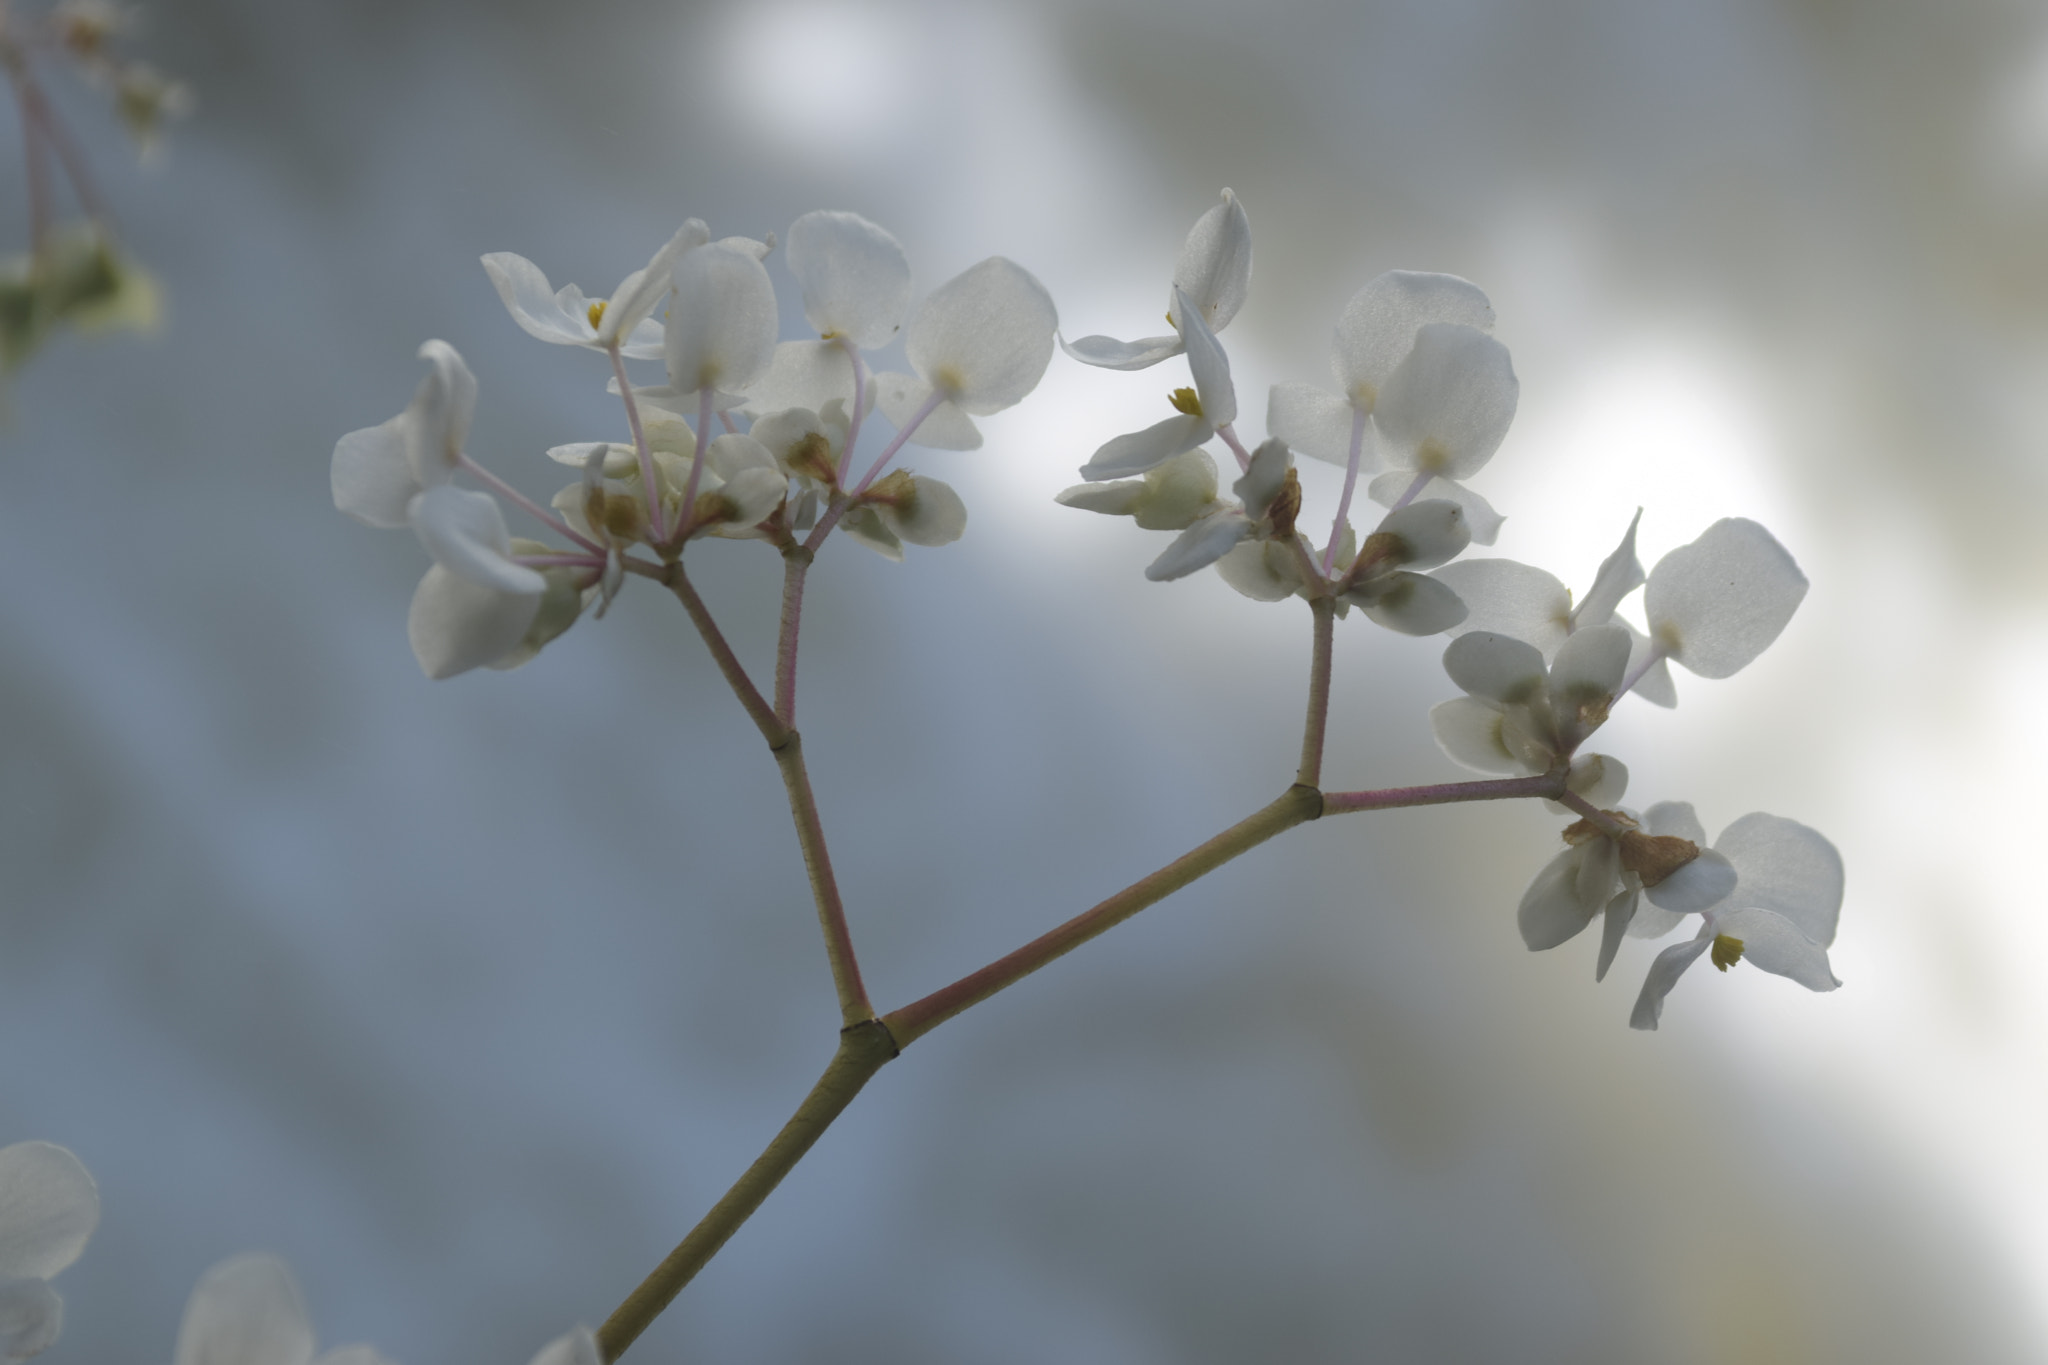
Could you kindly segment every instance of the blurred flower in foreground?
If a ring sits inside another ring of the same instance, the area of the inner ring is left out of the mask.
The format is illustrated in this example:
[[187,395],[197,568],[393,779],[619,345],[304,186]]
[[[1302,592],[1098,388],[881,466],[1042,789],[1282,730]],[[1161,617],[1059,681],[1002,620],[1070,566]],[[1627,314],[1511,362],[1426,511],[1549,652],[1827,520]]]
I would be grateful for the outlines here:
[[78,1259],[98,1221],[99,1203],[95,1182],[77,1158],[64,1147],[32,1140],[0,1149],[0,1362],[19,1362],[34,1356],[56,1342],[63,1322],[63,1301],[47,1282]]
[[[192,100],[186,88],[141,62],[117,56],[112,43],[130,23],[130,12],[101,0],[63,0],[39,19],[26,18],[0,3],[0,69],[12,87],[22,124],[29,252],[0,264],[0,377],[17,369],[52,336],[67,326],[86,333],[153,329],[161,315],[159,292],[147,273],[121,250],[111,217],[76,143],[42,89],[38,62],[68,61],[88,84],[108,95],[143,156],[155,150],[164,120],[188,112]],[[82,216],[78,222],[57,222],[52,171],[60,172]]]

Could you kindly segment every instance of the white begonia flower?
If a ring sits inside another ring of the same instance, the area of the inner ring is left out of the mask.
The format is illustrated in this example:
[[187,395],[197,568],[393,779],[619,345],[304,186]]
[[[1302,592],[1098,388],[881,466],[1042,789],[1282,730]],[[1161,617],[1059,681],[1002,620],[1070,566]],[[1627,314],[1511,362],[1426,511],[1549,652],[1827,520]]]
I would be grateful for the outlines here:
[[[189,1300],[177,1339],[173,1365],[315,1365],[315,1341],[297,1285],[283,1260],[268,1253],[246,1253],[216,1264],[202,1277]],[[318,1365],[391,1365],[387,1358],[365,1344],[332,1349],[318,1357]]]
[[1568,765],[1568,789],[1605,792],[1600,772],[1621,766],[1596,754],[1579,761],[1578,749],[1603,722],[1625,675],[1630,647],[1628,631],[1612,623],[1588,627],[1567,639],[1548,664],[1534,644],[1491,631],[1461,633],[1444,652],[1446,673],[1469,695],[1439,704],[1431,713],[1432,729],[1443,752],[1460,765],[1487,773],[1536,775]]
[[1844,888],[1843,866],[1838,852],[1824,836],[1799,822],[1759,812],[1743,816],[1725,829],[1713,849],[1733,866],[1737,879],[1726,894],[1697,909],[1703,922],[1695,938],[1666,949],[1654,960],[1630,1018],[1631,1028],[1652,1030],[1658,1027],[1665,997],[1685,970],[1705,954],[1724,972],[1742,960],[1822,993],[1839,987],[1826,955],[1835,935]]
[[[1216,465],[1203,451],[1187,452],[1130,484],[1081,485],[1060,495],[1061,502],[1101,511],[1129,512],[1140,525],[1158,529],[1182,529],[1182,534],[1145,570],[1149,580],[1169,582],[1221,561],[1244,541],[1279,542],[1294,536],[1293,521],[1301,497],[1285,442],[1267,440],[1252,455],[1247,470],[1232,486],[1239,500],[1235,506],[1216,501]],[[1303,582],[1297,568],[1289,563],[1290,593]],[[1130,489],[1127,498],[1115,494]]]
[[877,376],[878,406],[900,430],[916,425],[911,441],[934,449],[978,449],[983,438],[970,417],[995,413],[1018,403],[1036,387],[1051,358],[1057,321],[1056,308],[1042,284],[1021,267],[1003,257],[990,257],[940,286],[919,307],[906,332],[906,353],[916,375],[888,373]]
[[1181,296],[1191,301],[1211,333],[1220,332],[1238,312],[1247,295],[1252,263],[1252,250],[1248,217],[1231,190],[1223,189],[1220,203],[1202,214],[1184,242],[1169,291],[1169,319],[1177,334],[1124,342],[1099,334],[1060,344],[1075,359],[1094,366],[1120,370],[1142,370],[1182,352],[1187,341]]
[[379,426],[346,434],[337,444],[331,466],[331,483],[337,508],[373,526],[388,529],[410,526],[435,560],[413,596],[407,632],[418,662],[429,677],[438,680],[496,662],[519,647],[534,622],[549,581],[538,572],[513,562],[508,528],[494,499],[488,494],[457,489],[449,481],[460,462],[476,400],[477,383],[458,353],[445,342],[428,341],[419,353],[432,367],[405,411]]
[[1441,581],[1417,570],[1437,567],[1461,552],[1471,542],[1462,509],[1450,501],[1415,502],[1389,513],[1352,555],[1342,543],[1330,559],[1341,571],[1336,578],[1339,606],[1358,606],[1377,624],[1401,633],[1420,636],[1449,630],[1464,618],[1465,608],[1455,591]]
[[1595,979],[1603,979],[1643,897],[1651,902],[1650,914],[1675,914],[1699,910],[1725,897],[1735,884],[1737,871],[1721,853],[1703,849],[1704,838],[1684,803],[1661,803],[1649,809],[1640,821],[1625,810],[1604,811],[1605,819],[1623,831],[1618,835],[1583,818],[1563,831],[1568,847],[1537,874],[1518,905],[1518,927],[1532,952],[1552,948],[1578,935],[1597,913],[1606,913]]
[[1414,487],[1425,475],[1456,488],[1488,462],[1504,438],[1516,410],[1519,388],[1506,347],[1487,333],[1464,323],[1430,322],[1416,331],[1412,348],[1379,390],[1372,417],[1381,435],[1383,457],[1391,471],[1412,471]]
[[1658,705],[1669,707],[1677,702],[1668,671],[1660,660],[1643,670],[1651,648],[1649,638],[1615,614],[1619,602],[1646,580],[1634,546],[1641,513],[1639,509],[1618,546],[1602,563],[1584,599],[1575,606],[1566,585],[1546,571],[1511,560],[1464,560],[1439,570],[1437,576],[1459,593],[1470,613],[1457,632],[1487,631],[1520,639],[1537,647],[1548,660],[1574,631],[1596,625],[1617,624],[1628,630],[1632,642],[1628,675],[1637,677],[1631,691]]
[[1088,481],[1115,479],[1142,473],[1209,440],[1219,429],[1235,421],[1237,404],[1227,357],[1196,306],[1184,292],[1178,294],[1179,333],[1184,339],[1194,387],[1175,390],[1169,400],[1179,414],[1136,433],[1119,436],[1104,444],[1078,472]]
[[880,479],[861,494],[852,509],[841,519],[840,528],[854,539],[892,560],[901,561],[903,542],[932,547],[950,544],[964,534],[968,512],[956,491],[942,481],[898,469]]
[[[789,475],[771,451],[749,433],[724,433],[709,441],[693,507],[681,506],[695,462],[696,436],[688,424],[668,414],[645,424],[665,525],[676,531],[687,524],[689,537],[755,538],[761,523],[773,517],[787,499]],[[554,447],[547,453],[558,462],[582,466],[586,477],[555,494],[553,505],[571,525],[597,539],[615,544],[647,542],[652,530],[644,479],[639,477],[636,448],[622,443],[598,442]]]
[[665,389],[635,391],[674,411],[695,412],[703,394],[710,393],[715,409],[737,407],[745,400],[739,395],[766,371],[772,359],[778,328],[774,287],[760,258],[744,247],[722,241],[687,253],[674,264],[674,293],[666,323],[664,352],[670,383]]
[[1183,530],[1212,513],[1225,509],[1218,500],[1219,478],[1216,462],[1206,451],[1194,448],[1150,469],[1141,478],[1107,483],[1085,483],[1069,487],[1056,496],[1057,503],[1104,514],[1131,516],[1142,530]]
[[[796,407],[818,412],[835,399],[850,409],[854,398],[856,363],[850,348],[870,349],[887,344],[900,329],[911,299],[912,276],[902,247],[890,233],[855,213],[819,210],[799,218],[790,228],[785,257],[802,290],[806,317],[822,339],[783,342],[776,345],[766,371],[748,388],[744,410],[753,417]],[[874,388],[869,384],[862,404],[872,406]]]
[[1808,582],[1788,552],[1759,523],[1730,517],[1717,522],[1692,543],[1667,553],[1651,572],[1645,588],[1644,607],[1651,642],[1658,655],[1677,662],[1699,676],[1712,679],[1727,678],[1748,664],[1778,637],[1808,590]]
[[97,1186],[81,1162],[66,1148],[47,1142],[29,1140],[0,1149],[0,1361],[10,1365],[38,1354],[57,1340],[63,1324],[63,1301],[47,1282],[79,1259],[99,1219]]
[[629,274],[607,300],[588,301],[579,287],[571,283],[551,292],[546,276],[532,261],[509,251],[482,256],[482,263],[514,321],[528,334],[545,341],[608,350],[615,346],[628,358],[649,359],[662,356],[662,327],[649,316],[669,292],[674,264],[685,253],[710,241],[708,227],[699,219],[690,219],[657,251],[646,267]]

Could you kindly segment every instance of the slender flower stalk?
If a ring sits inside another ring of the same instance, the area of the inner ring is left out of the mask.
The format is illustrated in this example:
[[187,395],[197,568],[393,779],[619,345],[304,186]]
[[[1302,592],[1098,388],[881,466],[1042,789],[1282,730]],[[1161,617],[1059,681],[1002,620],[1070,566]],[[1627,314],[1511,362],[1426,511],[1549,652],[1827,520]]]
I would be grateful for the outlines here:
[[1572,802],[1579,799],[1565,790],[1563,775],[1544,774],[1537,776],[1358,791],[1324,793],[1324,814],[1330,814],[1525,797],[1542,797]]
[[1352,413],[1348,455],[1345,478],[1331,534],[1321,560],[1321,573],[1326,577],[1331,573],[1337,551],[1342,540],[1350,506],[1355,492],[1368,414],[1355,408]]
[[798,649],[804,593],[809,568],[814,559],[814,552],[805,546],[789,545],[783,552],[785,563],[784,587],[777,650],[777,667],[775,689],[775,711],[784,724],[794,726]]
[[1222,438],[1233,453],[1238,462],[1241,472],[1248,470],[1251,463],[1251,454],[1245,447],[1240,437],[1236,434],[1233,423],[1223,423],[1216,428],[1216,434]]
[[668,539],[665,514],[659,494],[655,467],[632,386],[625,371],[620,345],[615,341],[606,348],[618,385],[627,416],[642,477],[654,542],[659,545]]
[[1326,739],[1333,648],[1335,601],[1326,597],[1318,597],[1311,602],[1313,621],[1313,643],[1308,698],[1301,757],[1296,779],[1298,786],[1319,787]]
[[[917,429],[945,399],[943,391],[935,391],[916,411],[884,449],[851,493],[855,496],[865,492],[900,449],[909,441]],[[852,440],[849,436],[848,446],[850,450]]]
[[459,467],[487,485],[500,496],[513,503],[557,533],[586,549],[601,560],[607,552],[604,546],[573,529],[562,518],[533,501],[466,454],[458,456]]
[[700,390],[693,461],[683,494],[679,514],[681,525],[676,529],[679,536],[689,533],[694,516],[694,510],[710,440],[710,423],[712,419],[715,394],[708,385]]
[[853,397],[848,429],[836,471],[839,483],[843,485],[850,470],[851,460],[861,432],[866,408],[867,370],[859,347],[850,336],[840,334],[838,343],[848,356],[853,370]]

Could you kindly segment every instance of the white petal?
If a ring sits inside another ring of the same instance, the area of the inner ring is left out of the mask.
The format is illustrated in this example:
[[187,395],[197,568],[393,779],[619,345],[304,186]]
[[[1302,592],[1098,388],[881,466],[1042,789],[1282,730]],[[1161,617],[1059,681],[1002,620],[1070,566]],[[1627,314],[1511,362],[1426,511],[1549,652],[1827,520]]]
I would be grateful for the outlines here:
[[0,1279],[0,1362],[13,1365],[41,1353],[58,1340],[63,1322],[62,1298],[41,1278]]
[[604,1365],[594,1335],[589,1327],[580,1326],[573,1331],[548,1344],[533,1359],[529,1365]]
[[[959,450],[978,449],[983,442],[980,432],[966,412],[952,402],[940,402],[923,420],[909,439],[910,443],[934,449]],[[896,373],[885,373],[876,376],[877,407],[900,430],[904,429],[934,394],[932,387],[917,377]]]
[[805,340],[780,343],[774,347],[768,367],[748,389],[745,411],[755,417],[797,407],[816,413],[836,399],[850,406],[854,390],[852,360],[837,342]]
[[1691,803],[1668,801],[1653,804],[1643,814],[1644,829],[1654,836],[1672,836],[1686,839],[1703,848],[1708,846],[1707,837]]
[[1835,990],[1841,983],[1834,976],[1824,947],[1807,937],[1790,920],[1767,909],[1746,908],[1715,917],[1716,932],[1738,939],[1745,945],[1741,960],[1768,972],[1786,977],[1816,992]]
[[1551,657],[1566,639],[1571,595],[1559,579],[1543,570],[1507,559],[1465,560],[1443,566],[1434,576],[1451,586],[1468,606],[1468,618],[1457,628],[1461,633],[1482,630],[1518,639],[1534,645],[1545,658]]
[[1620,945],[1637,912],[1640,896],[1638,890],[1624,889],[1610,900],[1604,911],[1601,943],[1596,961],[1596,982],[1603,980],[1612,963]]
[[1247,294],[1252,265],[1252,248],[1247,215],[1229,188],[1222,190],[1222,201],[1201,216],[1185,240],[1173,275],[1174,290],[1185,293],[1198,305],[1209,328],[1220,332],[1238,312]]
[[285,1263],[274,1255],[252,1252],[218,1263],[201,1278],[186,1308],[175,1351],[175,1365],[309,1365],[314,1356],[314,1340],[297,1287]]
[[1148,368],[1182,351],[1183,345],[1179,335],[1151,337],[1125,343],[1104,335],[1092,335],[1070,342],[1061,337],[1060,345],[1070,357],[1089,365],[1113,370],[1134,371]]
[[1686,916],[1676,911],[1668,911],[1650,904],[1642,904],[1628,926],[1627,936],[1633,938],[1654,939],[1662,937],[1685,921]]
[[863,505],[856,507],[840,520],[839,529],[855,540],[891,560],[899,562],[903,559],[901,542],[883,522],[873,507]]
[[1675,707],[1678,699],[1667,662],[1661,658],[1644,668],[1651,646],[1650,639],[1625,621],[1618,621],[1630,633],[1631,643],[1629,675],[1637,677],[1630,693],[1666,709]]
[[1544,693],[1546,673],[1542,655],[1532,644],[1494,632],[1477,631],[1460,635],[1446,650],[1442,662],[1452,681],[1469,693],[1504,705],[1525,705]]
[[510,561],[510,535],[496,501],[489,494],[442,485],[417,495],[410,508],[411,522],[419,538],[437,563],[477,584],[508,593],[540,593],[545,582],[536,571]]
[[1807,937],[1825,948],[1833,943],[1844,886],[1843,866],[1839,853],[1828,839],[1809,827],[1788,819],[1759,812],[1746,815],[1728,826],[1713,846],[1733,863],[1741,879],[1733,900],[1739,906],[1772,910],[1788,919]]
[[675,262],[685,253],[709,242],[709,228],[699,219],[690,219],[651,257],[648,265],[626,277],[611,295],[597,329],[597,343],[603,347],[620,340],[622,353],[635,358],[655,358],[664,354],[663,328],[650,324],[650,315],[672,289]]
[[[1525,892],[1517,911],[1518,926],[1525,943],[1533,952],[1560,946],[1586,928],[1600,902],[1590,907],[1577,891],[1584,852],[1594,844],[1565,849],[1540,871]],[[1603,838],[1595,843],[1607,844]]]
[[738,392],[765,373],[773,357],[778,325],[773,287],[763,264],[750,253],[719,242],[687,252],[676,263],[673,273],[675,289],[665,329],[665,352],[670,382],[678,391],[697,392],[707,388]]
[[[1431,477],[1416,493],[1416,499],[1445,500],[1455,502],[1464,509],[1473,544],[1494,545],[1505,518],[1493,509],[1488,501],[1462,484],[1439,477]],[[1400,469],[1386,472],[1374,478],[1367,486],[1367,496],[1381,505],[1391,507],[1406,495],[1416,476],[1414,470]]]
[[1550,662],[1550,702],[1559,709],[1559,725],[1565,723],[1565,710],[1614,695],[1628,669],[1628,633],[1619,626],[1586,626],[1581,630],[1574,630]]
[[748,469],[762,469],[779,475],[782,467],[771,451],[749,433],[723,433],[709,441],[706,461],[708,469],[728,481]]
[[1655,1030],[1658,1026],[1665,998],[1678,979],[1711,945],[1711,937],[1688,940],[1665,949],[1653,962],[1631,1015],[1630,1027],[1641,1030]]
[[1618,760],[1609,756],[1594,753],[1575,756],[1568,770],[1566,782],[1567,789],[1596,807],[1610,809],[1619,803],[1626,791],[1628,780],[1628,768]]
[[28,1141],[0,1149],[0,1277],[49,1279],[77,1260],[99,1219],[99,1203],[95,1183],[81,1162],[65,1148],[48,1142]]
[[1703,678],[1725,678],[1742,668],[1778,637],[1805,595],[1809,584],[1789,554],[1760,524],[1736,517],[1717,522],[1695,541],[1667,554],[1650,574],[1643,602],[1652,637],[1665,647],[1669,656]]
[[740,470],[715,491],[730,506],[727,521],[714,527],[714,533],[750,532],[783,505],[788,493],[788,478],[779,467],[772,464],[768,467],[752,466]]
[[1599,912],[1622,887],[1621,871],[1618,846],[1611,839],[1597,838],[1579,846],[1580,857],[1577,877],[1574,884],[1575,892],[1589,914]]
[[1255,520],[1263,518],[1273,502],[1286,486],[1288,472],[1292,467],[1291,451],[1282,439],[1270,438],[1254,450],[1249,464],[1243,475],[1233,484],[1233,491],[1239,498],[1247,515]]
[[476,404],[477,382],[459,354],[444,341],[430,340],[420,347],[419,358],[429,361],[433,368],[421,383],[405,414],[405,433],[414,477],[424,488],[445,482],[463,451]]
[[347,433],[337,442],[331,462],[331,488],[337,509],[373,527],[392,530],[407,524],[407,508],[412,497],[422,490],[407,454],[407,414],[401,414],[377,426]]
[[587,468],[593,455],[600,451],[605,452],[605,462],[602,468],[606,477],[621,477],[629,467],[637,467],[637,456],[632,446],[608,442],[577,442],[549,448],[546,453],[551,460],[578,469]]
[[1645,896],[1658,908],[1683,914],[1703,912],[1721,903],[1737,890],[1738,875],[1736,869],[1724,856],[1712,849],[1703,849],[1698,857],[1679,868],[1654,886],[1645,888]]
[[1371,411],[1398,366],[1409,354],[1421,329],[1432,323],[1453,323],[1490,332],[1495,313],[1483,292],[1474,285],[1456,276],[1393,270],[1370,280],[1347,304],[1336,328],[1332,365],[1342,388],[1360,399],[1363,407]]
[[1441,749],[1456,763],[1479,772],[1506,775],[1526,773],[1527,769],[1507,749],[1501,739],[1502,711],[1472,697],[1460,697],[1438,704],[1430,713],[1432,731]]
[[[1343,467],[1347,465],[1355,411],[1342,397],[1311,385],[1291,382],[1270,386],[1265,429],[1299,453]],[[1370,429],[1363,433],[1361,468],[1372,468],[1376,458]]]
[[489,278],[516,323],[531,336],[556,344],[590,345],[596,334],[585,314],[573,313],[564,307],[541,270],[531,260],[510,252],[495,252],[480,258]]
[[1131,511],[1140,529],[1180,531],[1220,509],[1217,501],[1218,473],[1214,459],[1205,451],[1195,448],[1148,471],[1140,482],[1143,495]]
[[1216,561],[1217,572],[1234,590],[1251,599],[1261,601],[1281,601],[1293,596],[1303,584],[1293,554],[1280,541],[1244,541]]
[[430,567],[413,595],[408,621],[408,637],[419,664],[430,679],[442,680],[498,661],[521,645],[540,608],[542,593],[506,593],[454,574],[438,563]]
[[[1227,356],[1197,307],[1187,306],[1180,309],[1182,320],[1180,329],[1186,345],[1190,370],[1198,396],[1203,420],[1217,428],[1235,422],[1237,404]],[[1182,294],[1181,301],[1185,306],[1192,303]]]
[[1187,529],[1146,569],[1146,577],[1154,581],[1169,581],[1183,577],[1216,562],[1237,546],[1250,533],[1251,525],[1236,508],[1228,508],[1212,514]]
[[911,302],[911,271],[902,246],[892,235],[862,216],[850,212],[818,210],[800,217],[790,227],[784,257],[802,287],[806,319],[821,336],[845,335],[864,350],[885,345],[898,330]]
[[1145,481],[1134,479],[1107,483],[1085,483],[1069,487],[1055,496],[1058,504],[1110,515],[1133,515],[1146,490]]
[[1645,575],[1635,550],[1636,531],[1642,514],[1639,508],[1619,546],[1601,565],[1594,581],[1585,598],[1572,614],[1572,625],[1582,627],[1603,624],[1609,621],[1622,598],[1645,581]]
[[1487,334],[1464,324],[1432,323],[1420,330],[1413,349],[1388,380],[1375,409],[1375,423],[1386,438],[1385,457],[1389,466],[1434,473],[1451,480],[1467,479],[1485,465],[1504,438],[1516,410],[1519,388],[1506,347]]
[[1116,437],[1104,444],[1079,471],[1083,478],[1092,481],[1122,478],[1145,472],[1195,447],[1213,435],[1215,429],[1205,418],[1180,414],[1138,432]]
[[954,489],[939,480],[923,476],[911,478],[912,491],[908,499],[878,505],[876,509],[883,521],[902,541],[929,547],[941,546],[958,540],[964,533],[968,515],[964,503]]
[[1452,589],[1429,575],[1400,571],[1377,580],[1370,591],[1356,590],[1343,594],[1341,599],[1359,606],[1371,620],[1385,628],[1415,636],[1433,635],[1456,627],[1465,617],[1465,607]]
[[1032,275],[1004,257],[990,257],[941,286],[927,298],[908,328],[905,351],[915,371],[969,414],[986,415],[1014,405],[1034,389],[1050,360],[1058,317],[1050,295]]
[[1412,569],[1425,569],[1442,565],[1463,551],[1470,544],[1470,532],[1465,522],[1462,508],[1448,500],[1418,501],[1388,514],[1376,529],[1397,536],[1408,548],[1408,557],[1401,562]]

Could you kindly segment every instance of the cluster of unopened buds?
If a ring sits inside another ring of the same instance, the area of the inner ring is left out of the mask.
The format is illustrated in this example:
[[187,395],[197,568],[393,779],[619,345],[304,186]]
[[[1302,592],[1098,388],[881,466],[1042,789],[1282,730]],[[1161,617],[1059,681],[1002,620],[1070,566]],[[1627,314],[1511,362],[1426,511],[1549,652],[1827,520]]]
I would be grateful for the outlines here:
[[[1191,382],[1169,393],[1170,417],[1102,444],[1058,501],[1173,535],[1146,574],[1163,582],[1213,567],[1235,591],[1261,601],[1305,600],[1315,627],[1302,753],[1294,784],[1276,801],[1188,854],[985,968],[887,1015],[869,1005],[795,730],[797,645],[806,575],[834,528],[890,558],[961,537],[967,510],[951,486],[892,464],[906,444],[967,451],[982,443],[974,418],[1014,406],[1035,388],[1055,351],[1057,315],[1046,289],[1015,263],[993,256],[938,287],[914,309],[910,264],[893,236],[855,213],[814,211],[790,225],[782,255],[814,335],[779,341],[771,237],[718,239],[693,218],[603,300],[551,283],[532,261],[503,252],[482,261],[514,321],[535,338],[602,356],[624,430],[546,451],[577,476],[545,504],[523,495],[466,451],[478,385],[451,345],[427,341],[428,373],[404,412],[339,440],[331,466],[336,506],[372,526],[412,530],[433,560],[413,597],[408,635],[430,678],[523,664],[587,613],[600,617],[628,576],[655,581],[677,595],[783,772],[842,1008],[840,1051],[787,1130],[596,1336],[605,1360],[625,1349],[880,1067],[927,1031],[1239,854],[1299,823],[1345,812],[1528,796],[1569,819],[1559,851],[1522,896],[1519,929],[1532,950],[1555,947],[1602,920],[1595,978],[1604,978],[1624,938],[1696,931],[1653,961],[1630,1022],[1653,1029],[1676,978],[1703,955],[1724,971],[1743,961],[1820,991],[1836,986],[1827,958],[1842,894],[1841,862],[1827,839],[1795,821],[1758,812],[1734,821],[1712,846],[1688,804],[1622,807],[1627,770],[1584,747],[1626,695],[1674,706],[1672,662],[1707,679],[1733,675],[1781,634],[1808,586],[1790,555],[1755,522],[1724,519],[1644,573],[1632,524],[1580,600],[1550,573],[1505,559],[1460,559],[1471,544],[1493,545],[1503,519],[1472,486],[1507,436],[1519,386],[1485,293],[1453,275],[1393,272],[1367,282],[1340,311],[1331,358],[1336,387],[1277,384],[1268,397],[1265,441],[1241,438],[1230,363],[1219,337],[1246,300],[1253,262],[1248,217],[1228,190],[1188,234],[1168,291],[1169,334],[1127,343],[1098,335],[1060,344],[1079,362],[1133,372],[1184,356]],[[1326,791],[1321,780],[1335,621],[1352,610],[1396,633],[1451,636],[1443,664],[1462,695],[1435,707],[1431,727],[1446,754],[1485,779],[1365,791]],[[758,541],[779,550],[785,578],[773,688],[758,688],[689,582],[686,549],[705,538]],[[1327,523],[1305,510],[1297,454],[1341,468],[1341,493]],[[559,536],[559,545],[511,537],[501,497]],[[868,355],[901,335],[908,370],[875,372]],[[665,383],[637,383],[627,362],[662,360]],[[1220,443],[1237,474],[1226,497],[1211,443]],[[1642,625],[1619,613],[1640,586]],[[879,414],[892,433],[860,451]],[[1361,488],[1377,519],[1353,521]]]
[[[22,125],[29,251],[0,263],[0,376],[17,368],[58,330],[149,329],[159,316],[159,296],[152,279],[120,247],[112,219],[83,151],[43,89],[43,69],[62,64],[110,99],[119,118],[145,157],[157,147],[165,121],[188,112],[193,101],[187,88],[145,62],[118,51],[119,40],[136,24],[133,11],[105,0],[63,0],[33,18],[0,0],[0,70],[13,90]],[[55,181],[61,174],[80,213],[77,220],[59,221]]]

